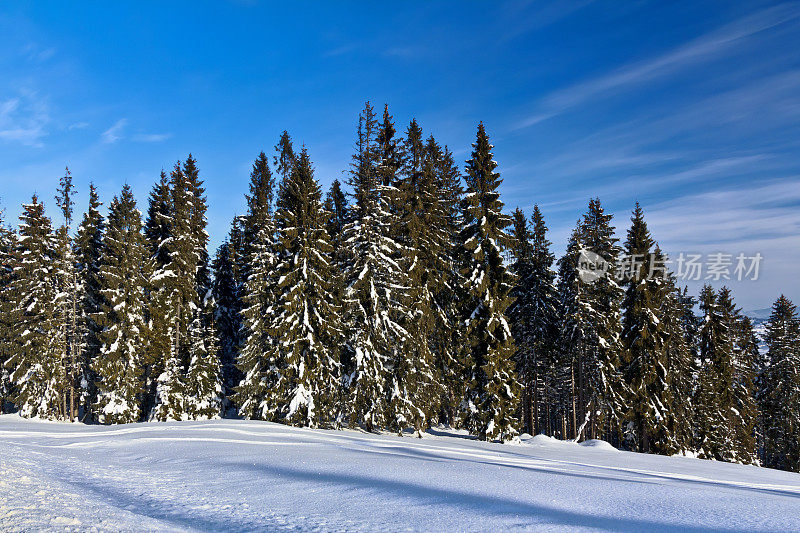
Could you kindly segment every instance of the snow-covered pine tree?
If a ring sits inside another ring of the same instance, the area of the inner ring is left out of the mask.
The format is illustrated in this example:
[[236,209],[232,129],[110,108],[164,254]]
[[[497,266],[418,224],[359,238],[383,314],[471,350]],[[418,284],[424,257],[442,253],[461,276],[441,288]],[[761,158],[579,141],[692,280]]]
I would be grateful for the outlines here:
[[758,414],[756,399],[755,378],[759,356],[758,341],[753,330],[752,323],[748,317],[742,315],[741,309],[736,307],[731,290],[727,287],[722,287],[718,294],[718,302],[729,325],[733,339],[732,365],[733,371],[733,392],[732,425],[734,433],[734,448],[735,462],[746,464],[753,464],[757,463],[756,430]]
[[624,312],[622,337],[623,349],[623,371],[628,391],[629,410],[627,414],[626,440],[633,449],[647,453],[671,454],[677,452],[679,448],[668,428],[668,416],[672,408],[672,399],[665,351],[666,335],[663,312],[665,299],[670,287],[663,276],[663,257],[658,250],[648,230],[641,207],[637,202],[632,217],[625,244],[625,250],[632,266],[625,274],[626,293],[623,305]]
[[163,284],[159,291],[164,314],[167,321],[169,337],[169,351],[161,358],[166,360],[165,369],[157,378],[157,391],[154,408],[149,417],[159,420],[185,419],[186,369],[190,361],[191,340],[188,331],[196,309],[200,309],[202,302],[198,294],[199,245],[198,236],[198,221],[196,217],[195,202],[199,196],[193,165],[181,167],[177,162],[170,176],[170,202],[169,237],[163,244],[170,260],[154,278],[158,281],[163,279]]
[[63,352],[58,344],[60,324],[56,312],[56,286],[53,280],[58,256],[57,246],[50,219],[45,215],[44,206],[34,194],[31,203],[24,205],[20,220],[14,275],[11,288],[15,304],[13,312],[14,324],[13,334],[16,340],[14,352],[6,362],[6,366],[10,373],[10,383],[14,393],[13,400],[21,416],[54,419],[61,418],[63,405],[62,383],[64,375],[62,361]]
[[14,267],[17,262],[16,257],[17,246],[16,241],[16,233],[6,226],[3,216],[4,212],[0,209],[0,413],[10,412],[13,408],[13,392],[10,379],[10,372],[6,365],[11,356],[15,352],[16,340],[14,336],[14,331],[16,320],[14,288]]
[[274,287],[276,280],[274,273],[276,261],[274,250],[274,221],[271,213],[274,184],[274,180],[265,154],[262,152],[255,161],[251,174],[250,193],[247,197],[248,212],[243,221],[243,252],[245,259],[242,271],[243,280],[241,347],[237,367],[243,376],[232,399],[239,407],[239,414],[249,419],[263,419],[269,417],[269,413],[265,411],[267,394],[275,379],[275,370],[277,362],[268,360],[266,356],[273,342],[269,329],[274,297]]
[[[216,329],[213,325],[216,301],[213,297],[211,273],[209,261],[208,246],[209,236],[207,232],[207,203],[203,181],[200,177],[196,161],[190,153],[183,165],[183,172],[186,177],[191,200],[189,229],[193,245],[195,269],[192,277],[195,285],[196,300],[190,304],[189,311],[192,315],[187,334],[189,339],[188,356],[185,360],[186,376],[186,414],[189,419],[205,419],[220,417],[222,397],[219,352],[219,342]],[[194,325],[195,320],[199,320],[199,324]]]
[[502,250],[510,245],[510,239],[504,230],[510,223],[509,217],[502,212],[503,206],[497,190],[501,182],[500,175],[496,171],[497,164],[492,157],[492,148],[483,123],[479,123],[471,158],[466,163],[467,191],[463,201],[464,223],[461,239],[463,244],[461,253],[464,288],[464,316],[471,353],[471,361],[464,410],[468,429],[482,440],[508,440],[517,434],[515,416],[519,394],[513,358],[514,346],[506,314],[512,299],[509,295],[515,281],[503,262]]
[[[382,120],[379,125],[376,141],[379,157],[377,169],[381,206],[389,215],[389,236],[400,246],[392,258],[407,275],[406,289],[397,299],[396,305],[407,310],[399,313],[401,326],[408,334],[403,344],[394,347],[394,356],[390,363],[387,422],[393,430],[400,432],[406,427],[413,427],[418,435],[431,418],[438,412],[438,394],[433,356],[429,343],[430,334],[435,324],[433,295],[428,281],[440,268],[436,263],[441,246],[440,239],[434,236],[442,225],[438,223],[438,206],[433,188],[436,174],[437,147],[434,140],[429,154],[422,143],[421,130],[415,120],[409,125],[404,154],[400,154],[392,117],[385,106]],[[402,166],[404,170],[402,177],[397,175]]]
[[64,375],[64,382],[62,386],[64,392],[62,413],[72,422],[78,414],[79,392],[75,393],[80,386],[79,380],[83,370],[80,365],[78,345],[80,341],[79,324],[79,282],[77,274],[71,231],[74,205],[73,197],[75,192],[70,171],[66,167],[65,174],[60,180],[55,200],[63,216],[63,224],[57,229],[58,258],[54,281],[58,287],[56,306],[61,327],[59,331],[59,343],[63,348],[62,363]]
[[[620,371],[620,303],[622,292],[613,274],[618,263],[619,249],[612,224],[612,216],[605,213],[599,199],[591,199],[586,214],[579,221],[569,241],[565,255],[559,261],[558,289],[558,324],[557,355],[552,358],[552,384],[549,388],[550,395],[556,398],[545,405],[550,412],[547,422],[551,430],[565,438],[593,438],[600,436],[618,444],[619,425],[624,411],[624,388]],[[595,253],[606,262],[608,272],[585,280],[579,268],[579,261],[584,251]]]
[[546,407],[546,432],[564,439],[573,438],[577,435],[576,367],[583,356],[585,346],[591,345],[594,322],[586,289],[587,285],[580,279],[578,267],[581,250],[585,248],[582,240],[581,221],[579,220],[568,241],[565,253],[558,261],[557,301],[558,325],[557,352],[551,363],[549,380],[552,384],[549,391]]
[[513,214],[515,247],[513,271],[517,277],[517,283],[512,294],[515,299],[509,311],[515,341],[517,370],[522,388],[522,413],[524,430],[530,434],[538,434],[544,427],[541,421],[546,401],[545,391],[551,386],[549,369],[554,363],[553,354],[557,339],[557,296],[554,283],[555,273],[552,269],[554,257],[549,248],[551,244],[546,235],[547,229],[540,208],[536,204],[529,224],[522,211],[518,209]]
[[767,323],[765,341],[767,350],[758,378],[758,396],[764,435],[763,466],[796,472],[800,472],[800,441],[797,437],[800,430],[800,322],[795,305],[782,294],[773,305],[771,314]]
[[100,271],[105,221],[99,210],[101,204],[95,185],[89,184],[89,202],[88,207],[78,228],[74,246],[80,298],[78,357],[80,372],[78,376],[81,396],[80,401],[83,421],[91,412],[91,406],[95,403],[97,391],[96,384],[97,378],[92,369],[92,362],[100,355],[100,342],[99,335],[102,328],[97,321],[103,300],[101,290]]
[[185,383],[185,418],[191,420],[207,420],[220,418],[223,406],[223,392],[218,344],[214,327],[213,315],[209,320],[210,309],[195,309],[189,332],[189,361]]
[[174,274],[168,267],[171,261],[169,248],[172,237],[172,223],[173,215],[169,179],[162,169],[159,181],[155,184],[150,194],[144,233],[147,241],[151,267],[151,278],[148,283],[148,296],[146,313],[148,322],[147,354],[143,364],[143,417],[151,417],[155,406],[159,378],[164,371],[171,352],[172,342],[171,330],[174,317],[174,311],[170,305],[171,290]]
[[[589,309],[592,335],[589,343],[583,346],[585,352],[577,368],[578,392],[578,427],[576,437],[587,436],[592,439],[600,436],[616,443],[619,425],[624,409],[624,386],[620,369],[620,331],[621,327],[620,304],[624,294],[615,277],[609,273],[590,284],[585,288]],[[613,216],[605,213],[599,199],[591,199],[581,224],[582,238],[585,247],[604,258],[609,264],[610,273],[617,264],[620,251],[611,223]]]
[[353,190],[352,218],[344,230],[344,240],[347,253],[345,260],[345,311],[347,348],[352,357],[351,372],[344,380],[348,392],[349,424],[353,427],[362,423],[369,432],[386,426],[387,403],[392,391],[387,388],[388,373],[408,335],[402,324],[407,317],[407,274],[396,260],[400,250],[398,243],[391,236],[391,217],[385,200],[382,196],[378,170],[380,155],[377,143],[377,121],[372,107],[368,102],[360,115],[355,153],[353,159],[350,184]]
[[695,420],[696,448],[701,458],[729,461],[735,460],[734,449],[735,439],[732,410],[734,406],[733,335],[726,311],[720,303],[718,296],[710,285],[705,285],[701,293],[699,303],[703,319],[700,331],[700,352],[701,368],[695,398]]
[[458,411],[466,392],[465,376],[470,356],[468,346],[463,341],[466,335],[466,330],[462,315],[460,296],[464,284],[461,277],[459,252],[461,248],[459,240],[462,223],[461,205],[463,193],[460,172],[449,149],[445,146],[436,164],[436,185],[437,201],[445,213],[441,230],[447,242],[437,257],[442,263],[440,269],[429,277],[435,303],[437,323],[432,332],[430,343],[435,357],[436,374],[443,390],[439,401],[440,407],[439,420],[455,427],[460,423]]
[[238,270],[237,250],[231,241],[229,235],[229,240],[224,241],[219,247],[212,263],[213,277],[212,295],[216,303],[214,319],[219,340],[219,356],[221,372],[221,381],[223,385],[223,395],[225,399],[225,410],[229,407],[228,400],[241,379],[241,375],[236,367],[240,344],[239,338],[241,327],[241,296],[242,288]]
[[94,409],[98,422],[110,424],[137,422],[141,418],[142,364],[147,349],[142,340],[147,338],[147,324],[144,314],[147,284],[150,277],[147,245],[142,232],[141,214],[137,208],[130,185],[125,184],[120,195],[112,200],[109,207],[108,224],[104,242],[99,275],[100,289],[104,301],[97,319],[102,329],[99,334],[101,347],[99,356],[93,361],[93,369],[97,377],[98,394]]
[[277,380],[268,392],[265,409],[272,419],[294,425],[314,427],[335,425],[338,419],[339,365],[338,348],[341,338],[340,313],[333,290],[335,273],[329,262],[331,247],[325,227],[328,214],[323,208],[320,188],[313,175],[313,171],[307,151],[303,148],[282,188],[282,203],[276,213],[277,241],[277,273],[276,302],[270,329],[277,342],[269,347],[270,353],[267,358],[278,363]]
[[663,307],[663,329],[665,336],[666,373],[669,378],[670,394],[673,401],[667,416],[667,431],[674,442],[678,453],[692,450],[694,443],[692,431],[693,409],[692,395],[695,383],[694,346],[694,316],[693,312],[694,300],[685,289],[681,291],[676,288],[674,276],[670,273],[667,278],[668,288]]

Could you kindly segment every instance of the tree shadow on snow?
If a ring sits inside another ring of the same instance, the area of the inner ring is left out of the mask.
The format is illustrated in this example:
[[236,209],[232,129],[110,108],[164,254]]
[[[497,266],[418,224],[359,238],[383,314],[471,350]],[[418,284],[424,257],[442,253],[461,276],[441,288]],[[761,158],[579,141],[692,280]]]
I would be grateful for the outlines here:
[[576,527],[587,527],[619,531],[673,531],[678,530],[694,533],[707,533],[724,531],[745,533],[746,529],[717,528],[683,524],[671,524],[648,519],[603,517],[579,512],[556,509],[532,503],[447,489],[435,488],[418,484],[393,480],[380,479],[352,474],[329,473],[307,471],[295,468],[237,463],[230,464],[243,470],[257,472],[267,476],[306,482],[321,483],[338,486],[344,489],[365,489],[382,492],[406,499],[416,500],[425,505],[436,504],[489,515],[509,516],[518,519],[528,516],[532,519],[530,524],[518,524],[522,526],[543,524]]

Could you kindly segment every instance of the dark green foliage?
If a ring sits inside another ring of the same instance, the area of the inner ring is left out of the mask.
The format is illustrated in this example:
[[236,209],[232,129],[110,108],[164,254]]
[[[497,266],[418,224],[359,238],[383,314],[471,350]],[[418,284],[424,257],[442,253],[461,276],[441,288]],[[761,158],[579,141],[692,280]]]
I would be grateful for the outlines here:
[[797,314],[797,308],[789,299],[782,295],[773,305],[771,314],[767,323],[767,331],[764,339],[767,346],[767,352],[761,364],[758,379],[758,400],[761,412],[763,437],[763,464],[769,467],[792,471],[800,473],[800,441],[797,436],[800,432],[800,321]]
[[518,209],[513,213],[514,261],[513,270],[518,280],[512,295],[516,298],[509,310],[516,349],[515,361],[522,388],[522,420],[524,431],[530,434],[537,434],[549,424],[545,422],[550,392],[555,386],[552,368],[555,364],[555,353],[558,333],[557,296],[554,283],[555,273],[552,269],[554,257],[550,250],[551,244],[546,235],[547,228],[540,210],[536,204],[529,224],[522,211]]
[[13,401],[22,416],[54,419],[62,417],[64,404],[64,389],[63,345],[59,344],[59,326],[56,305],[56,286],[54,282],[58,257],[57,242],[54,236],[50,219],[45,215],[44,206],[34,194],[30,204],[24,205],[20,220],[19,234],[11,293],[14,300],[13,317],[14,323],[12,335],[15,340],[14,352],[6,362],[13,394]]
[[632,448],[639,451],[671,454],[679,450],[667,425],[673,402],[667,371],[666,342],[668,333],[665,329],[664,311],[669,285],[657,269],[663,258],[650,235],[641,208],[637,202],[624,246],[630,264],[624,271],[627,288],[625,293],[622,337],[623,351],[623,371],[628,394],[629,409],[627,415],[626,440]]
[[265,410],[272,419],[296,425],[313,427],[335,425],[338,419],[339,365],[338,348],[342,335],[339,319],[340,312],[333,289],[336,275],[329,262],[331,247],[325,227],[328,214],[323,208],[320,189],[315,179],[308,155],[304,147],[293,166],[283,191],[283,203],[276,213],[277,240],[277,272],[276,301],[270,326],[271,334],[279,341],[270,346],[269,360],[277,362],[277,381],[270,384]]
[[81,403],[85,414],[89,413],[90,407],[96,400],[97,391],[96,386],[97,377],[92,369],[92,363],[99,356],[101,343],[99,336],[102,328],[97,319],[104,301],[101,289],[100,271],[105,221],[99,210],[101,204],[95,187],[90,183],[89,205],[78,230],[74,245],[77,276],[78,276],[80,301],[79,326],[80,340],[78,344],[79,351],[78,358],[80,367]]
[[143,313],[146,299],[145,289],[150,278],[147,244],[142,233],[142,221],[130,188],[127,184],[119,196],[114,198],[110,205],[107,231],[105,237],[98,280],[103,300],[100,312],[95,317],[102,329],[99,333],[100,353],[92,363],[92,368],[97,377],[97,398],[94,409],[99,422],[111,424],[137,422],[141,416],[140,394],[143,390],[142,371],[147,346],[142,340],[148,338],[147,324]]
[[511,245],[511,240],[504,230],[510,223],[510,218],[502,213],[503,206],[497,190],[501,180],[492,157],[491,146],[482,122],[478,128],[471,159],[467,161],[466,172],[467,190],[463,201],[464,225],[461,236],[464,316],[471,358],[468,374],[468,385],[464,408],[467,427],[480,438],[486,440],[507,440],[517,434],[515,414],[519,395],[513,359],[514,345],[510,327],[506,318],[506,312],[512,301],[510,293],[515,280],[504,265],[502,250]]

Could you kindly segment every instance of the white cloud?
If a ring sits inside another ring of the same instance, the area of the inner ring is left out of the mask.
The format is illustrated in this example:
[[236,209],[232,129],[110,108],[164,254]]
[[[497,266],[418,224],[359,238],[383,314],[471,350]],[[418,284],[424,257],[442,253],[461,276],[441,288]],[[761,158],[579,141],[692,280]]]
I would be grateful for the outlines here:
[[47,135],[45,127],[50,122],[49,110],[46,100],[39,96],[37,92],[28,90],[21,90],[17,96],[0,101],[0,140],[16,142],[24,145],[38,147],[44,146],[41,139]]
[[127,124],[127,119],[123,118],[115,122],[111,127],[104,131],[101,135],[102,142],[109,144],[115,143],[122,138],[122,131]]
[[716,55],[737,45],[742,39],[800,17],[800,10],[797,3],[791,2],[771,7],[737,20],[666,53],[651,59],[626,65],[615,70],[608,74],[559,90],[544,98],[540,103],[538,111],[515,126],[516,129],[527,127],[541,122],[601,95],[626,88],[670,73],[681,68],[705,61]]
[[138,142],[155,143],[162,142],[172,137],[172,133],[161,133],[159,134],[138,134],[133,136],[133,140]]

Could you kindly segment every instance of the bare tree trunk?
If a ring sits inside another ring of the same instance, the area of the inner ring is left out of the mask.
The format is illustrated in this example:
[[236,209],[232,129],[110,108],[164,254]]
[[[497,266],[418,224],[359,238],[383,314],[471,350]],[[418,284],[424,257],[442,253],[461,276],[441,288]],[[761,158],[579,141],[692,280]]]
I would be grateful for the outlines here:
[[576,437],[577,425],[577,415],[576,411],[577,407],[576,402],[576,395],[575,372],[575,361],[571,365],[570,388],[571,386],[571,409],[572,421],[571,434],[573,439],[577,438]]
[[539,418],[538,395],[538,372],[534,372],[533,378],[532,395],[532,406],[533,410],[532,421],[532,434],[535,435],[539,432]]

